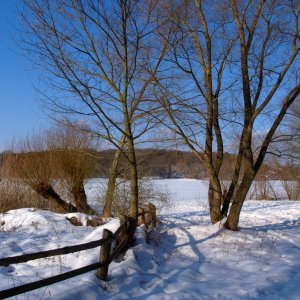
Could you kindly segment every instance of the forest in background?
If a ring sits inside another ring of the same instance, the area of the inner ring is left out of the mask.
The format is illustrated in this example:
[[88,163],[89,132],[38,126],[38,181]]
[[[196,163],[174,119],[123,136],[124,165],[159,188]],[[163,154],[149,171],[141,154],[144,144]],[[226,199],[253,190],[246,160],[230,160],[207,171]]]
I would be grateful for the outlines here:
[[[167,149],[160,149],[148,148],[146,149],[137,149],[138,170],[141,178],[148,177],[160,179],[177,178],[202,179],[203,180],[208,179],[209,176],[203,163],[198,160],[193,153],[186,151]],[[257,181],[276,180],[299,181],[300,167],[296,164],[280,162],[272,157],[264,163],[256,179]],[[90,156],[92,169],[88,178],[107,178],[109,174],[116,150],[109,149],[100,151],[90,150]],[[236,158],[235,154],[225,153],[224,155],[225,159],[220,172],[220,177],[224,180],[230,180],[230,175],[233,171],[234,165]],[[121,155],[118,173],[119,178],[129,179],[129,173],[126,159]],[[9,151],[5,151],[0,154],[0,166],[2,167],[6,158],[15,154]],[[27,155],[23,153],[22,155]]]

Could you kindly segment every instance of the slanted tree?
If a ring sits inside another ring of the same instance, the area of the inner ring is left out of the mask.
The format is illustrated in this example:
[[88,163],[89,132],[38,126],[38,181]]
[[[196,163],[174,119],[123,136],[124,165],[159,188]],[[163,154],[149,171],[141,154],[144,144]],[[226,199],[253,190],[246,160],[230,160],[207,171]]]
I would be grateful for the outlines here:
[[66,201],[57,193],[53,187],[53,173],[55,173],[53,166],[53,158],[47,150],[47,145],[45,135],[39,134],[33,134],[32,136],[18,142],[14,147],[15,152],[6,157],[6,161],[5,162],[8,176],[16,179],[32,188],[35,192],[49,201],[56,203],[63,211],[70,212],[75,212],[79,209],[71,203]]
[[97,146],[93,137],[89,134],[83,132],[79,126],[77,129],[73,127],[64,127],[52,128],[46,132],[46,136],[47,150],[51,156],[52,159],[53,171],[52,177],[59,179],[70,193],[78,211],[84,212],[90,214],[95,214],[95,211],[91,208],[87,202],[87,198],[84,187],[85,182],[93,173],[95,161],[97,161]]

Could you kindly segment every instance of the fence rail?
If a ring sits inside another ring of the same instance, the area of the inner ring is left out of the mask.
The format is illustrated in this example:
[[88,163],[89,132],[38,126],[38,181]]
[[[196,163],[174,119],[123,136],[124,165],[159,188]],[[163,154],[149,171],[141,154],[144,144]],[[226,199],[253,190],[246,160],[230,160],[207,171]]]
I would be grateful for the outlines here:
[[[54,276],[26,284],[0,291],[0,299],[3,299],[21,294],[59,282],[97,269],[97,276],[102,280],[106,280],[108,271],[109,264],[122,252],[126,251],[134,233],[131,229],[135,227],[136,222],[137,221],[129,217],[123,217],[119,228],[114,233],[104,228],[102,239],[78,245],[68,246],[61,248],[43,251],[38,253],[33,253],[3,258],[0,259],[0,266],[7,266],[11,264],[23,263],[28,261],[57,255],[68,254],[101,246],[99,258],[99,262],[95,263],[67,272]],[[153,204],[149,204],[148,211],[143,210],[142,209],[138,215],[140,224],[142,223],[146,225],[156,226],[156,216],[155,207]],[[114,241],[116,245],[112,250],[112,245]]]
[[23,263],[32,260],[34,260],[42,258],[47,258],[47,257],[60,255],[72,253],[80,251],[85,250],[91,249],[96,247],[101,246],[110,242],[110,240],[104,239],[100,239],[102,240],[94,241],[82,244],[70,246],[68,246],[61,248],[43,251],[36,253],[25,254],[11,257],[1,258],[0,261],[0,266],[7,266],[11,264]]

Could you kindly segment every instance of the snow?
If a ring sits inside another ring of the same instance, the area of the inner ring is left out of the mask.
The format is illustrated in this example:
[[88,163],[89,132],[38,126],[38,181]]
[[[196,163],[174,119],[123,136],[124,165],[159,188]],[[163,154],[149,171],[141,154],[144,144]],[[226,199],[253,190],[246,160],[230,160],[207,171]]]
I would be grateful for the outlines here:
[[[159,211],[159,218],[162,223],[157,228],[146,234],[143,225],[137,229],[135,246],[127,251],[123,261],[112,263],[109,268],[109,280],[105,282],[98,279],[93,271],[56,284],[14,297],[14,299],[177,299],[245,299],[288,300],[300,299],[300,202],[283,200],[277,201],[246,201],[242,212],[240,224],[241,230],[237,232],[226,231],[220,224],[211,225],[207,205],[207,182],[187,179],[175,179],[171,180],[154,180],[154,184],[162,188],[169,188],[171,203]],[[16,210],[0,215],[0,257],[29,253],[92,241],[101,238],[104,227],[114,232],[120,224],[115,218],[102,226],[95,228],[84,226],[74,226],[66,220],[66,215],[58,214],[29,208]],[[68,271],[98,261],[99,247],[71,254],[32,261],[0,268],[0,286],[1,290]],[[95,202],[99,181],[93,179],[87,186],[89,201]],[[76,214],[83,222],[87,216]]]

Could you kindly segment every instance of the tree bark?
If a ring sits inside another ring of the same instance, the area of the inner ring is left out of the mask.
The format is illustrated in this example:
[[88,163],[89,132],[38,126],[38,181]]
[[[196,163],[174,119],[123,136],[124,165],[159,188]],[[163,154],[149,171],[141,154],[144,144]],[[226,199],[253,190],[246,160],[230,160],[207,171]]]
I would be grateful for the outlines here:
[[222,204],[222,194],[221,185],[219,179],[216,177],[212,176],[209,182],[209,189],[208,194],[209,202],[210,216],[212,224],[214,224],[222,220],[221,206]]
[[129,214],[131,218],[137,221],[138,211],[138,180],[137,163],[134,146],[133,139],[129,137],[128,142],[128,155],[130,167],[130,187],[131,193],[130,208],[130,212]]
[[68,212],[75,212],[79,211],[77,209],[73,204],[65,202],[54,190],[50,184],[46,183],[40,183],[40,184],[32,188],[37,192],[37,193],[49,201],[55,202],[57,205],[65,211]]
[[106,217],[107,218],[112,216],[112,204],[115,190],[116,186],[116,181],[118,172],[118,168],[121,155],[121,149],[123,149],[125,142],[125,136],[123,136],[120,142],[120,149],[117,150],[114,156],[114,157],[111,169],[109,176],[107,189],[105,197],[105,201],[103,210],[102,215],[102,217]]
[[224,226],[228,229],[233,231],[237,231],[238,230],[238,226],[241,210],[244,202],[246,198],[248,192],[254,179],[254,174],[252,173],[253,174],[248,174],[248,176],[244,177],[233,199],[229,214],[226,222]]
[[92,215],[97,213],[88,205],[87,201],[87,197],[85,191],[83,181],[82,183],[73,187],[71,191],[74,198],[74,201],[76,205],[78,211],[81,212]]

